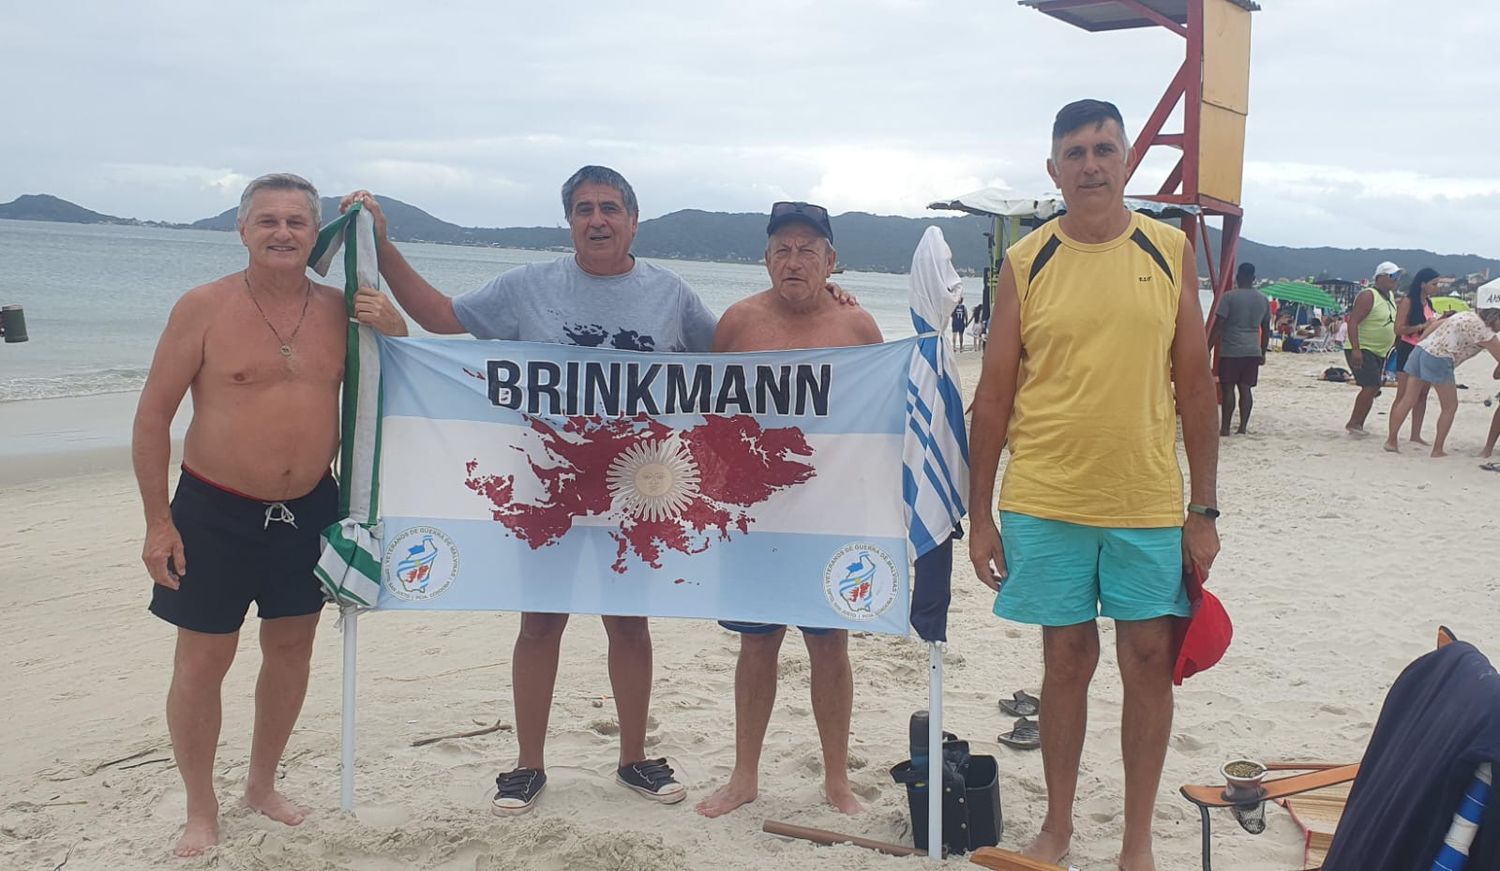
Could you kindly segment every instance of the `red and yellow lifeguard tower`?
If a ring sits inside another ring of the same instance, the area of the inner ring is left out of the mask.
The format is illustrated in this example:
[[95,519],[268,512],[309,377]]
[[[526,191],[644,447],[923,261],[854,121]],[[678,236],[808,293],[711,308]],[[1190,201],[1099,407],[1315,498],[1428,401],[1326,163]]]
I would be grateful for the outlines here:
[[[1133,140],[1137,169],[1150,149],[1160,147],[1180,150],[1179,159],[1155,194],[1136,197],[1179,206],[1197,206],[1197,213],[1181,217],[1182,228],[1196,247],[1204,252],[1217,303],[1232,284],[1242,218],[1241,197],[1246,120],[1248,114],[1251,13],[1259,10],[1259,4],[1248,0],[1021,0],[1021,4],[1091,32],[1159,26],[1184,40],[1186,57],[1139,133]],[[1209,218],[1222,219],[1219,252],[1209,250]],[[1180,103],[1183,107],[1183,131],[1165,133],[1163,129]]]

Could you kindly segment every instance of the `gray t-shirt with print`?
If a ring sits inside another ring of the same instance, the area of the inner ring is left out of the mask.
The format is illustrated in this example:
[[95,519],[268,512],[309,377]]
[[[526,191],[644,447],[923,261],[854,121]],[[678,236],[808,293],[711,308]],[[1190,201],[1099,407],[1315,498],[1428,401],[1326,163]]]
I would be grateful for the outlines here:
[[1224,320],[1220,356],[1224,358],[1260,357],[1262,353],[1261,332],[1263,325],[1267,326],[1270,312],[1268,299],[1257,290],[1246,288],[1235,288],[1224,294],[1216,315]]
[[455,298],[452,304],[458,320],[475,338],[514,340],[645,351],[704,352],[711,351],[717,319],[681,277],[666,269],[637,259],[629,272],[614,276],[593,276],[580,268],[572,254],[547,262],[532,263],[509,270],[478,289]]

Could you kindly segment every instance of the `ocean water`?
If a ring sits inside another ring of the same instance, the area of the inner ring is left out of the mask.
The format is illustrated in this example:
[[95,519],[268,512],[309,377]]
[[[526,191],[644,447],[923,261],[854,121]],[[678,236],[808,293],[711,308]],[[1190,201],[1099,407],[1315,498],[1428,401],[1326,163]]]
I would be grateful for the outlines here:
[[[30,342],[0,345],[0,409],[9,401],[85,396],[136,391],[144,384],[154,347],[174,302],[189,288],[244,267],[246,255],[236,233],[0,220],[0,303],[24,305]],[[436,288],[453,295],[472,290],[510,267],[560,256],[547,252],[404,243],[402,252]],[[720,313],[735,301],[769,286],[763,265],[660,260],[694,286],[711,310]],[[874,316],[888,340],[913,335],[907,307],[908,283],[904,275],[846,272],[836,277]],[[979,297],[980,279],[966,278],[966,294],[971,306]],[[338,285],[342,276],[329,276]]]

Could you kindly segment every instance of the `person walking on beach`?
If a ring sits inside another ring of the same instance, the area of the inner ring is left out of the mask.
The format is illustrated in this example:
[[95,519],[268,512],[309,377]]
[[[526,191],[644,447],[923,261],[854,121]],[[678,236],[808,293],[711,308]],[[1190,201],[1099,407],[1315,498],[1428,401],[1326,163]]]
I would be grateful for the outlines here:
[[[255,721],[244,800],[250,808],[289,826],[301,823],[309,811],[276,791],[277,767],[304,700],[314,635],[325,596],[312,571],[320,555],[320,532],[338,518],[338,489],[329,471],[339,440],[339,403],[348,323],[343,291],[309,281],[305,268],[319,229],[319,197],[310,182],[288,173],[252,180],[241,198],[236,226],[249,255],[247,268],[188,291],[174,306],[157,348],[134,420],[132,454],[147,526],[142,558],[153,582],[150,611],[178,628],[166,714],[174,755],[186,792],[187,822],[173,853],[194,857],[218,842],[218,803],[213,786],[215,753],[221,731],[221,683],[235,657],[239,632],[251,600],[257,603],[262,664],[255,695]],[[357,320],[390,335],[406,335],[405,322],[389,300],[370,288],[356,295]],[[194,399],[176,494],[169,503],[167,489],[171,423],[187,390]]]
[[968,312],[963,302],[959,301],[951,316],[953,350],[960,352],[964,351],[965,337],[965,331],[968,325]]
[[1227,293],[1220,302],[1208,341],[1209,347],[1219,347],[1219,381],[1222,407],[1220,436],[1228,436],[1238,397],[1240,414],[1238,433],[1245,434],[1253,405],[1252,389],[1258,385],[1258,372],[1264,362],[1271,332],[1269,299],[1254,288],[1255,266],[1249,263],[1240,263],[1236,273],[1236,287]]
[[[1462,312],[1430,322],[1425,335],[1411,353],[1406,368],[1410,386],[1405,396],[1397,401],[1391,411],[1385,450],[1397,453],[1400,427],[1418,404],[1421,393],[1431,386],[1439,396],[1440,412],[1430,455],[1435,458],[1446,457],[1445,443],[1458,407],[1456,368],[1482,350],[1487,350],[1500,365],[1500,339],[1495,336],[1500,327],[1500,293],[1494,298],[1481,298],[1477,311]],[[1500,377],[1500,366],[1496,366],[1496,377]]]
[[[1032,232],[1009,250],[1000,276],[990,324],[992,338],[975,395],[972,450],[970,558],[980,579],[997,594],[994,611],[1003,618],[1042,626],[1044,670],[1040,731],[1047,796],[1046,820],[1024,854],[1054,864],[1069,852],[1080,757],[1087,728],[1088,688],[1099,657],[1098,616],[1115,619],[1118,658],[1124,689],[1121,735],[1125,779],[1124,829],[1118,867],[1130,871],[1154,868],[1151,825],[1173,714],[1174,618],[1190,614],[1183,582],[1185,564],[1207,572],[1219,551],[1216,500],[1217,435],[1214,393],[1191,245],[1179,230],[1127,210],[1122,198],[1132,159],[1119,110],[1109,103],[1085,99],[1063,107],[1054,122],[1048,171],[1068,204],[1066,215]],[[1192,498],[1184,513],[1182,478],[1175,451],[1174,386],[1190,473]],[[1000,525],[990,510],[999,458],[1007,439],[1011,453],[999,499]]]
[[1364,436],[1366,419],[1383,384],[1385,360],[1395,343],[1396,304],[1392,295],[1397,285],[1396,277],[1402,270],[1394,262],[1384,261],[1376,267],[1373,287],[1365,289],[1357,296],[1347,319],[1349,348],[1346,355],[1356,383],[1360,388],[1345,428],[1350,435]]
[[[826,209],[810,203],[782,202],[772,205],[765,261],[773,287],[731,305],[718,324],[714,351],[739,352],[863,345],[883,342],[879,328],[867,310],[842,306],[823,290],[837,259]],[[723,621],[725,627],[741,634],[735,681],[735,763],[729,781],[696,807],[706,817],[721,817],[758,797],[758,765],[777,692],[779,654],[787,626]],[[841,813],[854,814],[862,810],[848,780],[848,742],[853,700],[852,670],[848,654],[848,631],[840,629],[800,627],[811,663],[811,702],[823,752],[825,797]]]
[[[1429,300],[1437,292],[1439,275],[1435,269],[1427,267],[1418,271],[1408,284],[1407,291],[1397,305],[1395,324],[1397,340],[1395,346],[1398,389],[1392,405],[1399,404],[1408,392],[1410,376],[1404,371],[1409,358],[1424,334],[1427,323],[1437,316]],[[1420,434],[1425,416],[1429,388],[1423,388],[1412,406],[1410,440],[1413,444],[1428,445]]]

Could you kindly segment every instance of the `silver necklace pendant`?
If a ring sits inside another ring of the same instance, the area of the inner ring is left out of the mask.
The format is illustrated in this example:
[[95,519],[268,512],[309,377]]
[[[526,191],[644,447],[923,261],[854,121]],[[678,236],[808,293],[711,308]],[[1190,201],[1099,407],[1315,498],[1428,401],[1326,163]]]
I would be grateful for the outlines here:
[[280,352],[283,357],[289,358],[292,354],[292,350],[291,346],[287,344],[283,344],[280,348]]

